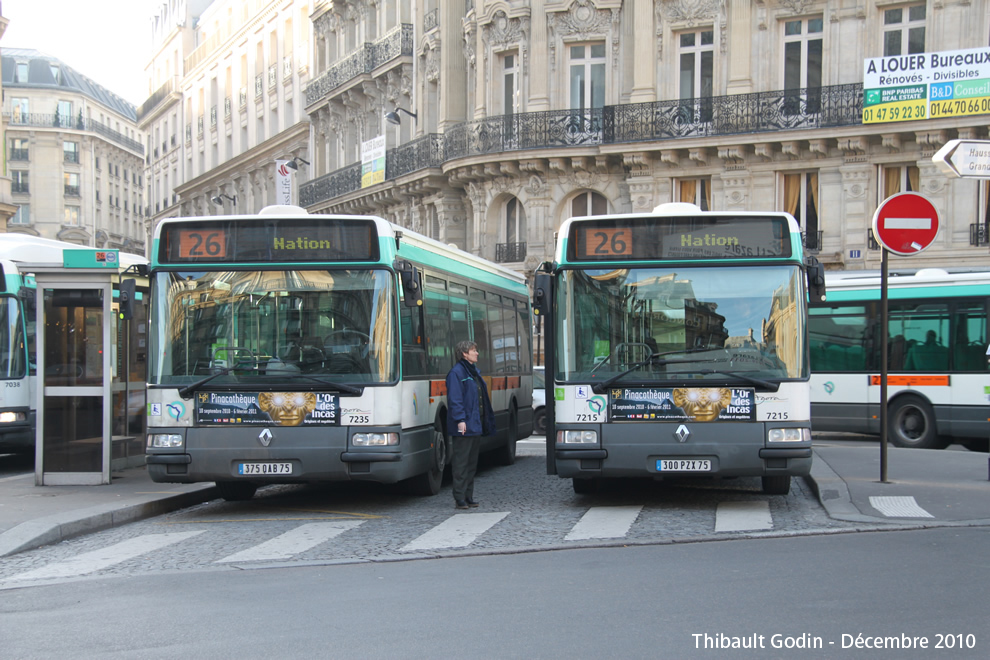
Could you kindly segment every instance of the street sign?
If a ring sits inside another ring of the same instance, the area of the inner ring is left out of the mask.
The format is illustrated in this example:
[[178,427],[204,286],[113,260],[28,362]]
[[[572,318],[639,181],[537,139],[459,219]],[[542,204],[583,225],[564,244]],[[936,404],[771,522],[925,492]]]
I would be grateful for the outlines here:
[[946,173],[957,177],[990,179],[990,140],[967,140],[953,139],[947,143],[932,157],[932,161]]
[[933,243],[938,233],[940,224],[938,212],[933,203],[921,194],[910,192],[894,194],[882,202],[874,215],[872,227],[875,239],[889,251],[902,256],[910,256],[921,252]]

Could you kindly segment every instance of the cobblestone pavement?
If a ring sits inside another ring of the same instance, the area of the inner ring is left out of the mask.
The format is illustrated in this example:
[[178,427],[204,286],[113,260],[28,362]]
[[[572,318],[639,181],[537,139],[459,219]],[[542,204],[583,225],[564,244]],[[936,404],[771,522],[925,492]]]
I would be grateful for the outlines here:
[[491,466],[483,458],[474,493],[482,506],[467,512],[454,510],[449,481],[438,496],[426,498],[405,495],[400,488],[358,483],[317,486],[273,486],[262,489],[252,501],[234,503],[217,500],[169,514],[0,559],[0,589],[53,580],[193,569],[236,570],[302,563],[335,563],[616,544],[682,542],[729,538],[822,533],[863,529],[864,525],[831,520],[803,480],[794,478],[789,496],[769,496],[761,493],[759,478],[612,483],[595,495],[575,495],[569,480],[545,475],[545,450],[535,437],[520,443],[515,466]]

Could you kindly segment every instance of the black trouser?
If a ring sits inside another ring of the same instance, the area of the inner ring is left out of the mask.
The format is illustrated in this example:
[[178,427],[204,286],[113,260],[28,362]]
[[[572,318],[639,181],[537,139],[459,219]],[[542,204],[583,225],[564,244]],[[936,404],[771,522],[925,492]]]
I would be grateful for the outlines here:
[[473,499],[474,478],[476,474],[481,436],[453,436],[452,441],[452,460],[453,494],[455,501],[461,501]]

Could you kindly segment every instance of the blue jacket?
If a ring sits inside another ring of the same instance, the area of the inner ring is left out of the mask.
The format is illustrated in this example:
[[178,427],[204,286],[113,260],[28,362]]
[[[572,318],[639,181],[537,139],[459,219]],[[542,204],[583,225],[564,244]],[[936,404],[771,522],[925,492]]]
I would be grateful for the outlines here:
[[[457,428],[459,422],[465,421],[467,426],[465,436],[476,436],[491,435],[495,433],[495,417],[486,385],[476,367],[462,359],[455,364],[446,377],[447,397],[447,430],[449,435],[455,438],[459,436]],[[484,424],[477,404],[479,387],[481,391],[485,414]]]

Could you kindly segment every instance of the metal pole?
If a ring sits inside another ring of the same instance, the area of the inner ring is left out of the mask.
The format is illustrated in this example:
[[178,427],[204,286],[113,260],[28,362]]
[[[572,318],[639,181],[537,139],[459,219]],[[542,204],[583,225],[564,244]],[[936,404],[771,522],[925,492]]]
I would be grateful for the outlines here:
[[887,473],[887,431],[888,421],[887,416],[888,356],[888,251],[885,247],[881,247],[882,252],[881,259],[881,340],[880,353],[881,357],[880,390],[880,481],[888,484]]

